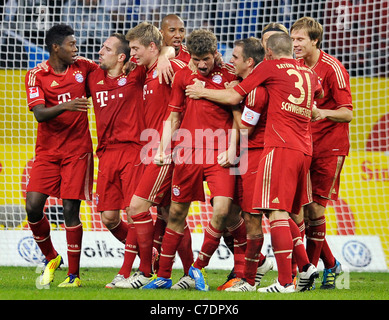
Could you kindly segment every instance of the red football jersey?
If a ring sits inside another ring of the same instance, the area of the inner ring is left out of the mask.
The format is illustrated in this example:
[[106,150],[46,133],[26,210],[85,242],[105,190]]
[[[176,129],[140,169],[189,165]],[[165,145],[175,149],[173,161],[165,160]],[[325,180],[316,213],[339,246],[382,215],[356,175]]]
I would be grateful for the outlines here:
[[177,59],[186,63],[187,64],[188,64],[191,58],[191,56],[186,46],[181,44],[179,52],[176,56],[175,59]]
[[140,136],[143,129],[145,128],[143,116],[143,106],[142,91],[146,72],[144,67],[137,67],[127,75],[123,74],[117,77],[113,78],[107,75],[107,71],[99,68],[88,76],[88,87],[92,97],[96,121],[96,125],[98,141],[97,153],[108,145],[133,142],[141,145]]
[[268,90],[269,98],[266,128],[265,133],[265,147],[281,147],[299,150],[308,155],[312,155],[312,142],[310,124],[314,96],[318,95],[322,90],[316,74],[308,68],[300,65],[295,59],[288,59],[284,58],[275,60],[266,60],[257,65],[250,74],[250,75],[234,88],[240,95],[245,96],[257,86],[262,85]]
[[[49,108],[62,103],[70,101],[76,98],[86,97],[86,79],[89,73],[96,69],[98,66],[90,60],[80,57],[78,57],[74,64],[68,66],[65,72],[57,75],[47,60],[48,70],[36,67],[28,71],[25,78],[25,84],[29,109],[31,110],[36,106],[42,104]],[[86,112],[65,111],[60,115],[48,121],[38,123],[38,127],[36,145],[36,154],[63,156],[87,152],[92,152],[92,143],[89,130],[88,117]]]
[[224,66],[220,67],[215,66],[208,76],[204,77],[196,71],[191,71],[189,67],[186,67],[176,73],[173,81],[172,88],[171,98],[169,103],[170,111],[181,112],[185,112],[181,125],[180,135],[182,133],[182,139],[179,145],[183,147],[188,147],[213,149],[217,150],[219,142],[224,149],[228,144],[228,140],[229,129],[231,129],[233,121],[231,109],[229,106],[220,105],[204,99],[197,100],[191,99],[186,97],[185,92],[186,86],[194,83],[194,79],[198,79],[203,82],[204,86],[211,89],[225,89],[225,82],[230,82],[237,79],[236,75],[231,69]]
[[[317,107],[319,108],[335,110],[344,107],[352,108],[352,98],[350,86],[349,75],[343,65],[335,58],[322,51],[321,50],[319,59],[315,66],[312,68],[318,76],[324,91],[324,97],[316,100]],[[349,138],[349,124],[336,122],[325,119],[311,123],[312,131],[314,156],[348,155],[350,145]]]
[[248,148],[264,148],[264,137],[266,122],[267,115],[268,95],[267,90],[263,86],[259,86],[250,92],[246,97],[244,101],[242,113],[242,123],[247,126],[251,126],[255,125],[254,131],[252,133],[249,137],[248,142]]
[[[166,120],[170,113],[168,106],[171,90],[171,86],[163,81],[161,85],[159,81],[156,68],[157,67],[158,59],[147,71],[146,79],[144,83],[143,91],[144,107],[144,113],[146,128],[151,128],[157,130],[161,136],[163,129],[163,121]],[[174,73],[183,68],[188,64],[176,59],[170,60]]]

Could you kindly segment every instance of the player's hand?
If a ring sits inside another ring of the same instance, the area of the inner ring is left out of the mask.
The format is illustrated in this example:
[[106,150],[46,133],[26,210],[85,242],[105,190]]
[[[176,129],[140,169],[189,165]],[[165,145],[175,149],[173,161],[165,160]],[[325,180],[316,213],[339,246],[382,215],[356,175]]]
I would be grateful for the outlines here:
[[223,152],[218,155],[217,160],[219,165],[224,168],[228,168],[232,166],[234,163],[236,158],[235,154],[235,150],[229,149]]
[[190,85],[187,86],[185,91],[186,95],[187,96],[192,99],[201,99],[202,97],[202,90],[204,87],[204,83],[198,79],[194,79],[194,84]]
[[90,110],[91,102],[86,98],[77,98],[68,102],[63,103],[62,106],[65,110],[70,111],[76,111],[87,112],[89,108]]
[[165,56],[161,55],[160,56],[157,65],[156,69],[158,74],[159,82],[161,85],[165,80],[166,84],[169,84],[172,80],[174,75],[174,71],[169,60]]
[[313,122],[321,120],[326,118],[325,110],[317,108],[315,104],[312,109],[312,116],[311,121]]
[[226,89],[235,87],[237,85],[240,83],[238,80],[236,80],[229,82],[225,82],[224,85]]
[[134,61],[128,60],[124,66],[123,67],[122,72],[126,74],[127,75],[136,68],[136,63],[132,62]]

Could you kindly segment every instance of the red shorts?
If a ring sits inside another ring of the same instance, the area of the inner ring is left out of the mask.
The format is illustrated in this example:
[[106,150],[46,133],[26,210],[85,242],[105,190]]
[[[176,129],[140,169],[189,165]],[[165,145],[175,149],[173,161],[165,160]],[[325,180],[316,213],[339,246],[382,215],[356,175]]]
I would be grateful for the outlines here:
[[92,200],[92,194],[94,168],[93,153],[84,153],[64,158],[59,158],[54,156],[42,155],[38,155],[34,161],[30,174],[27,186],[27,192],[37,192],[62,199],[81,200]]
[[123,145],[106,148],[99,159],[99,169],[96,190],[96,195],[97,209],[99,212],[104,211],[119,210],[124,209],[129,206],[132,197],[144,171],[144,165],[140,159],[140,147],[134,144],[127,144]]
[[311,188],[309,174],[309,169],[311,162],[311,156],[307,156],[302,152],[285,148],[264,148],[259,164],[253,200],[253,208],[269,210],[282,210],[294,214],[298,214],[302,206],[312,202]]
[[171,196],[171,184],[174,165],[172,164],[168,164],[163,166],[159,166],[151,162],[146,168],[144,173],[142,176],[141,182],[136,189],[135,195],[141,198],[154,204],[155,205],[166,206],[170,204]]
[[262,211],[252,208],[252,203],[254,193],[254,189],[258,168],[260,157],[263,151],[263,148],[256,148],[254,149],[247,149],[248,152],[241,153],[240,163],[247,163],[247,171],[245,167],[241,175],[237,177],[236,191],[240,206],[242,211],[250,213],[258,214]]
[[203,181],[207,181],[211,200],[216,196],[223,196],[233,199],[235,186],[235,175],[230,174],[229,168],[222,168],[217,162],[218,150],[195,149],[194,151],[187,149],[180,149],[178,155],[182,161],[176,161],[173,173],[172,184],[172,201],[183,203],[195,201],[205,201]]
[[313,158],[312,163],[310,168],[310,172],[312,188],[313,200],[323,206],[326,207],[328,200],[337,200],[339,191],[340,179],[340,174],[345,160],[345,156],[331,156],[333,157]]

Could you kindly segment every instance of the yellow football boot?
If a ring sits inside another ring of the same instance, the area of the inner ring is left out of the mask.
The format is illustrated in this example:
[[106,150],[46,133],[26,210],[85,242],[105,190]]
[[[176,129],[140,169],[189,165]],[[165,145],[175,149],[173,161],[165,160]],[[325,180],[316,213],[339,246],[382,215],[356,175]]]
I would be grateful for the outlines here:
[[71,274],[69,274],[63,282],[58,285],[58,287],[65,288],[70,288],[81,287],[81,282],[79,278],[75,275]]
[[40,284],[43,286],[50,284],[53,280],[55,271],[59,268],[62,263],[63,265],[63,259],[58,253],[57,257],[47,262],[41,276],[40,280]]

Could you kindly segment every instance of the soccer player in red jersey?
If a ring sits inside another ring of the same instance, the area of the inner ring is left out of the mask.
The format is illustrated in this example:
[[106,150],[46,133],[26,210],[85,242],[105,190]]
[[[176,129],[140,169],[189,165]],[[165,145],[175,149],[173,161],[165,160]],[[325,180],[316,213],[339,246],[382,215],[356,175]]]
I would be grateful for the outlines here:
[[[307,252],[311,262],[316,266],[320,257],[323,261],[325,267],[321,289],[335,289],[335,280],[341,269],[341,264],[334,258],[325,238],[326,230],[325,210],[328,200],[337,200],[339,191],[340,175],[345,159],[349,151],[349,124],[353,116],[352,112],[353,106],[348,73],[344,67],[335,57],[331,56],[320,49],[323,32],[321,24],[309,17],[302,17],[291,26],[291,36],[293,40],[295,54],[297,59],[302,60],[304,64],[312,69],[319,77],[325,93],[322,99],[315,100],[317,107],[318,114],[311,125],[313,141],[313,155],[310,173],[312,186],[313,202],[304,207],[304,212],[309,221],[307,232]],[[304,223],[301,215],[298,223]]]
[[[250,92],[241,104],[240,108],[248,107],[252,109],[256,108],[262,110],[258,124],[249,131],[248,136],[242,134],[242,139],[246,137],[247,144],[246,148],[241,148],[240,156],[242,167],[239,167],[241,174],[237,176],[237,192],[240,206],[242,210],[242,215],[245,221],[247,233],[247,245],[245,253],[244,268],[244,274],[242,279],[235,277],[235,281],[231,280],[224,285],[226,291],[254,291],[262,276],[273,267],[271,260],[267,259],[260,253],[263,243],[262,220],[262,211],[252,209],[253,187],[255,183],[258,164],[258,160],[262,152],[264,143],[263,139],[266,121],[266,112],[268,100],[267,90],[263,86],[259,86]],[[241,40],[235,41],[235,45],[232,53],[232,57],[230,61],[234,67],[236,75],[242,79],[246,78],[257,64],[263,60],[264,56],[264,50],[259,39],[251,37]],[[238,111],[234,110],[234,119],[240,124],[243,109]]]
[[234,193],[235,177],[229,173],[229,169],[218,164],[218,156],[225,153],[229,145],[228,136],[233,124],[233,118],[230,110],[220,105],[205,101],[192,100],[185,97],[185,87],[196,79],[204,82],[206,87],[216,88],[223,88],[225,84],[235,80],[236,76],[228,68],[215,66],[217,43],[216,37],[212,32],[205,30],[194,30],[187,39],[187,46],[196,69],[192,71],[188,66],[176,73],[173,83],[171,97],[169,104],[171,112],[169,117],[165,124],[159,150],[154,160],[161,165],[169,161],[171,154],[168,150],[174,132],[173,140],[179,142],[176,147],[175,164],[172,183],[172,202],[170,207],[168,224],[162,243],[162,248],[157,279],[145,286],[146,289],[170,288],[172,283],[170,278],[174,258],[179,244],[184,235],[185,221],[191,202],[196,200],[204,201],[203,179],[207,180],[210,191],[213,207],[213,216],[205,231],[204,242],[198,258],[190,269],[189,274],[195,281],[196,289],[204,291],[210,290],[205,275],[204,269],[212,255],[217,248],[221,237],[228,221],[231,225],[238,224],[240,217],[230,217],[230,210]]
[[43,212],[46,200],[50,196],[63,199],[63,205],[68,253],[68,260],[69,268],[67,278],[58,286],[63,287],[79,287],[81,283],[79,277],[79,270],[83,230],[79,215],[81,200],[91,200],[91,196],[93,180],[93,164],[92,143],[90,134],[87,114],[89,103],[86,97],[86,79],[89,73],[96,69],[97,65],[91,61],[77,56],[77,47],[73,29],[66,25],[56,25],[47,32],[45,40],[50,56],[47,62],[47,70],[40,67],[36,67],[28,71],[25,78],[28,105],[38,122],[38,128],[34,162],[27,185],[26,208],[30,229],[47,262],[40,281],[42,285],[47,285],[53,280],[55,271],[62,262],[62,258],[54,248],[50,238],[50,224],[46,216]]
[[176,53],[175,58],[184,62],[189,63],[191,57],[189,52],[186,47],[183,43],[186,33],[184,21],[178,16],[174,14],[169,14],[162,19],[160,31],[163,37],[163,46],[170,46],[174,47]]
[[[302,205],[309,203],[311,195],[309,191],[308,176],[312,152],[312,145],[310,128],[313,106],[313,97],[322,94],[322,89],[315,74],[309,68],[301,66],[293,57],[293,46],[291,38],[286,33],[277,33],[268,38],[266,51],[269,59],[257,65],[250,74],[239,84],[232,89],[218,90],[209,90],[203,89],[200,97],[226,104],[235,104],[261,83],[269,92],[269,100],[264,141],[264,150],[260,158],[253,200],[253,208],[265,210],[269,219],[273,249],[278,267],[278,282],[268,287],[259,289],[260,292],[296,292],[292,282],[292,271],[291,258],[294,245],[291,233],[292,225],[289,217],[289,213],[297,215]],[[304,249],[306,264],[301,267],[299,282],[297,286],[298,291],[306,290],[312,284],[318,273],[314,265],[310,264]],[[253,122],[249,123],[243,118],[242,123],[248,127],[253,126]],[[188,93],[190,98],[190,86]]]
[[[134,194],[131,194],[131,200],[127,209],[127,214],[134,223],[134,229],[137,241],[140,259],[139,271],[126,279],[116,283],[114,287],[123,288],[139,288],[148,283],[152,276],[152,253],[154,226],[149,208],[154,204],[163,206],[169,203],[170,197],[170,180],[172,172],[172,166],[160,167],[152,163],[153,158],[152,154],[157,148],[164,121],[168,115],[167,107],[171,89],[169,85],[165,83],[159,84],[157,67],[162,47],[162,35],[156,27],[148,23],[144,22],[129,31],[126,35],[131,51],[131,55],[139,68],[146,70],[146,76],[143,82],[143,106],[141,112],[145,122],[145,130],[140,134],[141,141],[149,140],[142,150],[140,157],[141,161],[147,165],[146,170],[138,184]],[[179,60],[172,60],[171,64],[176,71],[186,65]]]
[[99,161],[99,167],[97,180],[96,193],[97,210],[101,213],[102,222],[118,240],[126,244],[125,251],[131,252],[118,274],[106,287],[113,288],[117,282],[129,277],[134,259],[137,253],[137,246],[133,244],[134,240],[126,241],[128,236],[134,238],[134,227],[131,220],[127,223],[121,219],[120,210],[124,210],[129,206],[131,198],[139,182],[144,169],[144,165],[141,160],[140,153],[144,143],[140,140],[141,134],[145,127],[143,116],[143,99],[142,95],[146,72],[143,67],[137,67],[127,75],[123,73],[124,66],[130,58],[130,49],[124,35],[116,33],[110,36],[104,43],[99,53],[100,67],[88,75],[88,88],[92,97],[96,121],[98,144],[96,151]]

